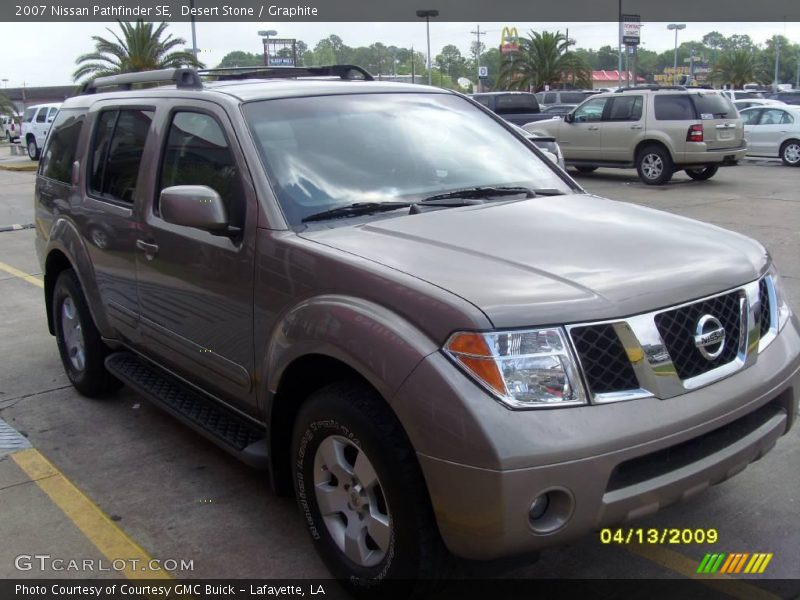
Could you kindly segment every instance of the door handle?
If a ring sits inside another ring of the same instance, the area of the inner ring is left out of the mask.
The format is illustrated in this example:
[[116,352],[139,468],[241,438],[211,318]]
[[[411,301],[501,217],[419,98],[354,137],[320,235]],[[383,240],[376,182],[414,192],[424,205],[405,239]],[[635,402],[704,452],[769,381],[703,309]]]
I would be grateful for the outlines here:
[[631,129],[635,129],[639,130],[642,129],[642,125],[633,125],[629,128]]
[[157,244],[148,243],[140,239],[136,241],[136,247],[144,252],[147,259],[152,260],[158,252],[159,248]]
[[599,130],[599,127],[597,126],[591,126],[587,128],[589,129],[587,130],[592,131]]

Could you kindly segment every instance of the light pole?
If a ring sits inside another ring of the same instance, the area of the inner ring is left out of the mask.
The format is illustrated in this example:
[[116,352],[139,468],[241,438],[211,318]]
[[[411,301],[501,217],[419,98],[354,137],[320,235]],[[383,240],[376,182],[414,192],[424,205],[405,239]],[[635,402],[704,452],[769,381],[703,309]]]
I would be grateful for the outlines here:
[[426,19],[427,49],[428,84],[432,86],[432,70],[430,44],[430,35],[429,22],[430,18],[434,18],[439,16],[439,11],[434,9],[429,10],[417,10],[416,15],[417,17]]
[[263,40],[264,48],[264,62],[265,66],[269,66],[268,59],[268,41],[270,36],[276,36],[278,32],[274,30],[262,30],[258,31],[258,35],[265,39]]
[[686,28],[686,24],[678,24],[672,23],[667,26],[668,30],[675,30],[674,60],[673,85],[677,85],[677,69],[678,35],[678,31]]

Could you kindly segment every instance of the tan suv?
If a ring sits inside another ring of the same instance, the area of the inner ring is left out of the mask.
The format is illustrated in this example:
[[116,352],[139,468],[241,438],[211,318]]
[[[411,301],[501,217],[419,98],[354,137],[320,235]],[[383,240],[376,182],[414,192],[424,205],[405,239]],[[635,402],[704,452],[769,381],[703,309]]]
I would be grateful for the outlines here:
[[644,184],[661,185],[669,181],[675,171],[683,169],[694,180],[710,179],[720,166],[733,165],[747,153],[742,121],[730,100],[719,92],[712,90],[692,90],[675,87],[625,88],[620,91],[595,95],[587,99],[563,119],[529,123],[523,127],[533,133],[554,136],[560,145],[567,165],[576,167],[579,172],[590,172],[599,167],[636,168]]

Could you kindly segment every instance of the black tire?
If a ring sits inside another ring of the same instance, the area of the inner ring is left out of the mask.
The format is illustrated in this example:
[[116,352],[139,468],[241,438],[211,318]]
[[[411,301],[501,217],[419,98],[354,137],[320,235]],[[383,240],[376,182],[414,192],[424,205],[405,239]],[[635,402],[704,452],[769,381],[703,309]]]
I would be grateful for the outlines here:
[[[54,287],[52,305],[52,315],[58,348],[65,371],[74,387],[83,395],[89,397],[96,397],[104,395],[120,387],[121,383],[106,370],[104,361],[110,350],[103,342],[93,320],[78,280],[73,270],[69,269],[60,273]],[[82,340],[83,348],[82,357],[77,349],[77,339]]]
[[598,167],[588,166],[575,166],[575,169],[580,173],[586,174],[591,173],[597,170]]
[[793,140],[788,140],[781,145],[780,153],[781,159],[784,165],[797,167],[800,166],[800,140],[792,139]]
[[718,166],[712,165],[704,168],[690,169],[684,169],[687,175],[694,180],[700,181],[704,181],[709,179],[715,175],[718,170]]
[[[422,474],[414,453],[397,419],[376,392],[364,384],[341,382],[324,387],[313,394],[301,409],[295,424],[292,442],[293,475],[297,500],[315,547],[333,575],[351,592],[360,596],[415,595],[435,587],[450,560],[439,534]],[[363,551],[354,562],[340,544],[344,545],[351,520],[370,553],[365,560]],[[329,507],[343,507],[342,512],[328,507],[327,520],[323,518],[318,499],[325,489],[337,495],[326,502]],[[366,524],[374,524],[373,513],[390,524],[375,530],[381,535],[372,538]],[[344,457],[328,466],[325,449],[336,448],[335,456]],[[357,474],[375,472],[372,488],[362,481]],[[364,458],[372,470],[359,469],[356,464]],[[364,499],[352,496],[355,490],[361,491]],[[338,532],[341,542],[336,541],[330,530]],[[353,506],[367,514],[356,513]],[[351,466],[350,473],[342,465]]]
[[26,145],[29,158],[32,160],[39,160],[40,154],[40,150],[36,142],[35,138],[32,137],[28,140]]
[[641,181],[648,185],[664,185],[669,181],[674,173],[675,169],[674,165],[668,151],[663,146],[657,145],[651,145],[644,148],[639,152],[636,158],[636,168]]

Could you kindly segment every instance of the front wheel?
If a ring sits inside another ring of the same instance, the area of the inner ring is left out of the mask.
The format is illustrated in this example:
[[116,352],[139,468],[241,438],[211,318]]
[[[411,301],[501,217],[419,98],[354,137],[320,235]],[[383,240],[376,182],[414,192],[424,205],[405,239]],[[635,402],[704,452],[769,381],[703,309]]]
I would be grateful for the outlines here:
[[781,158],[784,165],[789,166],[800,166],[800,141],[796,140],[790,140],[785,142],[781,148]]
[[646,185],[662,185],[667,183],[671,178],[674,172],[674,166],[668,151],[663,146],[647,146],[638,155],[636,161],[636,166],[639,177]]
[[429,585],[443,575],[447,554],[438,532],[423,477],[412,448],[395,416],[375,391],[359,383],[336,383],[319,390],[308,399],[297,418],[292,441],[293,472],[298,503],[317,550],[332,573],[355,594],[397,593],[397,585],[408,586],[407,593],[420,592],[420,585]]
[[72,384],[79,392],[88,397],[95,397],[103,395],[120,387],[121,383],[106,370],[104,362],[109,350],[102,340],[93,320],[78,280],[73,270],[67,269],[59,275],[53,291],[52,314],[58,348],[65,371]]
[[708,180],[716,174],[718,170],[718,166],[712,166],[714,165],[703,168],[693,169],[684,169],[687,175],[694,180],[701,181]]
[[38,160],[40,152],[37,144],[34,138],[31,138],[27,143],[27,149],[28,155],[31,160]]

